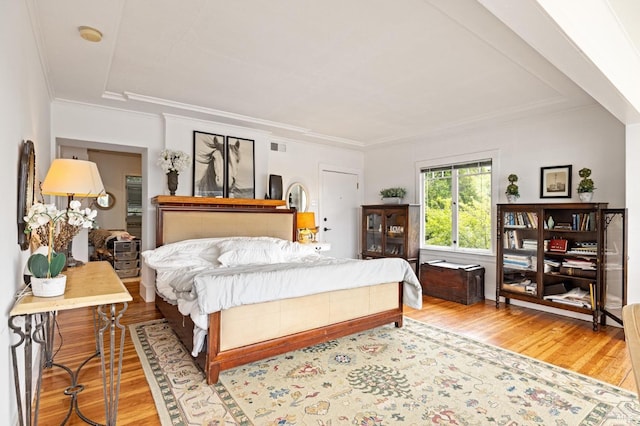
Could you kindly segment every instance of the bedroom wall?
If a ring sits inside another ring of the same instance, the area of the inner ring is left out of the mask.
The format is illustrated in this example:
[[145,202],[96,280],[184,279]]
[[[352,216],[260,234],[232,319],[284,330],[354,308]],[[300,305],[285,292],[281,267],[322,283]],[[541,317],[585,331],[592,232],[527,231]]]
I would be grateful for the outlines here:
[[[418,171],[415,163],[428,159],[439,158],[495,149],[499,152],[498,164],[494,164],[493,180],[498,185],[499,203],[506,203],[505,193],[508,173],[516,173],[519,177],[520,203],[557,202],[580,202],[576,190],[578,179],[578,170],[583,167],[591,168],[596,187],[593,201],[608,202],[610,207],[625,207],[625,126],[599,105],[557,114],[534,117],[460,133],[445,134],[427,139],[399,145],[379,147],[366,152],[364,188],[367,202],[379,202],[379,189],[391,186],[404,186],[408,189],[407,202],[420,202],[420,196],[417,181]],[[539,198],[540,167],[572,164],[572,199],[543,199]],[[476,255],[430,250],[421,250],[421,260],[445,259],[454,262],[482,264],[485,268],[485,298],[495,300],[495,255]]]
[[0,234],[6,242],[0,246],[0,267],[2,271],[4,291],[0,292],[0,304],[3,313],[0,323],[0,394],[7,396],[0,399],[0,412],[4,413],[7,424],[18,424],[18,419],[9,345],[15,342],[14,333],[8,330],[8,313],[15,301],[14,295],[22,286],[22,274],[29,254],[28,250],[23,252],[17,244],[17,225],[16,210],[18,194],[16,189],[21,142],[28,139],[34,141],[36,157],[36,175],[42,181],[49,167],[51,152],[49,96],[37,51],[35,38],[32,32],[26,3],[22,1],[3,2],[0,18],[0,101],[0,141],[2,145],[4,158],[3,165],[0,169],[0,179],[4,182],[3,195],[7,207],[0,212]]
[[[157,163],[159,153],[165,148],[184,151],[193,155],[193,130],[253,139],[255,143],[256,198],[263,198],[267,188],[267,181],[269,173],[282,175],[284,190],[289,182],[298,181],[303,182],[309,190],[312,203],[311,209],[316,210],[319,191],[319,168],[322,163],[362,170],[365,156],[356,150],[305,143],[289,140],[285,141],[287,152],[271,152],[269,132],[170,114],[160,115],[139,113],[71,102],[55,101],[52,106],[52,135],[58,145],[71,145],[94,149],[142,153],[143,197],[143,222],[145,226],[141,237],[143,250],[151,248],[155,245],[155,207],[150,200],[157,195],[169,194],[164,173]],[[180,174],[177,195],[192,195],[192,168]],[[143,295],[148,296],[149,278],[143,271]]]

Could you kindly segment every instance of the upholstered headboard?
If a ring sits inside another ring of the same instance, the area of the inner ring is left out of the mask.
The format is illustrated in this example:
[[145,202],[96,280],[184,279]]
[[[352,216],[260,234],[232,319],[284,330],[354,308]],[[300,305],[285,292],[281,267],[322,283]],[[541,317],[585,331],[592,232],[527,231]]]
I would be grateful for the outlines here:
[[209,203],[202,205],[193,204],[185,205],[164,205],[160,203],[157,207],[156,222],[156,246],[187,239],[214,237],[239,236],[270,236],[295,241],[296,235],[296,210],[271,207],[259,208],[223,205],[213,205]]

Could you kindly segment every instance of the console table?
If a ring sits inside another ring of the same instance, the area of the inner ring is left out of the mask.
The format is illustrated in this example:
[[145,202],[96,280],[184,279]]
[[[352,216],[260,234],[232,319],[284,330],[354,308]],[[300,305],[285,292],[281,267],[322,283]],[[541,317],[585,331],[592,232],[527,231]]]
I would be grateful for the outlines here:
[[[69,410],[62,424],[66,423],[74,409],[83,421],[95,425],[99,424],[82,415],[77,404],[77,395],[84,388],[77,381],[81,368],[92,358],[100,356],[101,364],[106,425],[115,425],[116,421],[125,333],[125,327],[120,324],[120,320],[132,298],[108,261],[90,262],[83,265],[67,269],[64,273],[67,277],[66,289],[64,295],[55,297],[45,298],[27,295],[17,300],[9,314],[9,326],[20,339],[11,347],[16,395],[21,425],[37,424],[42,373],[44,368],[59,367],[69,372],[71,384],[64,392],[71,397]],[[63,365],[54,363],[53,354],[54,333],[57,311],[94,307],[94,329],[96,340],[96,351],[92,354],[74,371]],[[32,408],[33,370],[33,342],[39,343],[35,404]],[[24,395],[20,388],[17,348],[24,344]],[[105,355],[104,338],[108,328],[109,348]],[[117,349],[116,328],[120,329],[119,344]],[[122,305],[118,312],[118,304]]]

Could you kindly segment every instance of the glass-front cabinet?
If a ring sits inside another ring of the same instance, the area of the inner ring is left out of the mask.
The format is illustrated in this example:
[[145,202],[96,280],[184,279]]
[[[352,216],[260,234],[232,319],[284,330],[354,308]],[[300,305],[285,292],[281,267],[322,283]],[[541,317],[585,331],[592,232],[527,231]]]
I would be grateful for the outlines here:
[[362,255],[363,259],[385,257],[401,257],[416,265],[416,273],[418,266],[419,236],[418,226],[420,210],[418,205],[401,204],[389,205],[368,205],[362,206]]
[[610,317],[621,323],[620,316],[621,307],[626,303],[626,227],[625,209],[608,209],[606,203],[559,203],[555,204],[498,204],[498,233],[496,303],[498,308],[501,295],[508,304],[512,298],[592,315],[594,331]]

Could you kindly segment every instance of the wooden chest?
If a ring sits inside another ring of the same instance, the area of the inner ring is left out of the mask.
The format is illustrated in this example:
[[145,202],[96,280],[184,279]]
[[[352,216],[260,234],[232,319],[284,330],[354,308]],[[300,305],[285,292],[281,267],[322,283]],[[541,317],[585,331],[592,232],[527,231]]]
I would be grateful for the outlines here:
[[484,275],[485,271],[484,267],[477,265],[467,265],[451,263],[441,260],[437,260],[421,264],[420,269],[420,278],[423,294],[443,299],[468,305],[484,300]]

